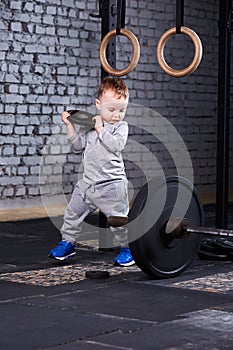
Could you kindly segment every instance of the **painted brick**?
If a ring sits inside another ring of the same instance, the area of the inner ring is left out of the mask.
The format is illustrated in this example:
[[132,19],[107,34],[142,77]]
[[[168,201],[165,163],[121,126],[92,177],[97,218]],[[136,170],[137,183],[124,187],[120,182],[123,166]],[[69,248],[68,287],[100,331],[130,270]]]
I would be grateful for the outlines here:
[[4,125],[2,126],[1,127],[1,134],[4,135],[8,135],[13,133],[13,125]]
[[6,197],[12,197],[14,194],[14,190],[11,186],[10,188],[4,188],[3,192],[3,196]]
[[22,30],[22,24],[19,22],[12,22],[11,25],[11,30],[15,32],[21,32]]
[[18,197],[24,197],[26,193],[26,188],[22,186],[20,187],[16,187],[15,196]]
[[2,155],[4,156],[8,156],[14,154],[14,147],[12,146],[6,146],[4,147],[3,147],[2,151]]
[[26,128],[23,126],[15,126],[14,131],[15,134],[18,135],[16,134],[21,135],[25,135],[26,131]]
[[39,187],[38,186],[34,187],[30,186],[29,189],[28,193],[29,191],[29,196],[39,196],[40,194]]
[[18,174],[21,175],[28,175],[29,174],[29,170],[28,167],[23,166],[19,166],[18,169]]
[[8,166],[15,165],[19,165],[20,163],[20,157],[17,157],[12,156],[8,157],[1,157],[0,160],[0,164],[5,165],[10,165]]
[[34,4],[31,2],[26,2],[24,6],[24,10],[30,12],[32,12],[34,9]]

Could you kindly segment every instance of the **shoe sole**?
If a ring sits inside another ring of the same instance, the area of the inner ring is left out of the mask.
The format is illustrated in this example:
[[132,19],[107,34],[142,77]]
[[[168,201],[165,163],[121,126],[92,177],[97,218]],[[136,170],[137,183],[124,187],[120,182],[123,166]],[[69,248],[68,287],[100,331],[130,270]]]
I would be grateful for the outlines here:
[[64,257],[58,257],[51,255],[49,255],[49,257],[60,261],[63,261],[70,258],[74,257],[76,254],[76,252],[75,252],[73,253],[72,253]]
[[135,264],[135,261],[133,260],[127,263],[122,264],[122,263],[115,262],[114,265],[117,266],[126,267],[131,266]]

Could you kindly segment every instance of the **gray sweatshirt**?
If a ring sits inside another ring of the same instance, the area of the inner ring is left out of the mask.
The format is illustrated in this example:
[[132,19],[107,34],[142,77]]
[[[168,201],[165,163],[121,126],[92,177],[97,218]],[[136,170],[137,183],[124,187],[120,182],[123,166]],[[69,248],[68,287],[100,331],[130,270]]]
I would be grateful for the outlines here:
[[122,152],[126,144],[128,136],[128,125],[126,121],[121,121],[115,124],[111,124],[104,122],[104,128],[99,135],[94,128],[88,131],[78,130],[79,131],[68,140],[72,143],[72,148],[75,153],[83,153],[83,180],[87,183],[92,185],[112,181],[127,180],[126,178],[125,169],[122,157]]

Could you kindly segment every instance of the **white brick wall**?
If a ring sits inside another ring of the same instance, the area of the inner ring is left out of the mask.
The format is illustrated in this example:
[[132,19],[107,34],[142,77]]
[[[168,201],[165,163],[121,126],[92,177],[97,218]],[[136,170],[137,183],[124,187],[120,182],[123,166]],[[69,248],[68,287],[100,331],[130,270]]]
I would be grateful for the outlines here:
[[[66,192],[70,191],[77,177],[77,163],[81,158],[68,156],[64,168],[59,163],[59,152],[64,156],[69,148],[65,141],[64,128],[61,128],[60,114],[66,108],[82,108],[93,104],[100,79],[99,49],[100,43],[100,20],[91,18],[88,13],[96,11],[96,1],[57,0],[25,2],[8,0],[0,3],[0,33],[2,42],[0,46],[0,80],[1,84],[0,105],[0,128],[1,132],[0,145],[1,166],[0,189],[1,200],[19,198],[39,197],[39,167],[42,149],[53,133],[61,133],[62,144],[51,147],[52,154],[43,170],[42,192],[47,194],[51,189],[47,182],[57,181],[56,177],[65,172],[63,184]],[[185,24],[197,32],[202,40],[204,51],[202,62],[198,68],[192,75],[178,79],[166,75],[160,68],[156,59],[156,47],[159,39],[164,31],[175,25],[175,2],[170,0],[160,1],[131,0],[127,2],[126,27],[137,35],[141,48],[141,56],[136,69],[125,78],[130,90],[130,102],[152,108],[170,120],[183,138],[192,158],[195,176],[195,182],[202,191],[214,190],[215,182],[217,82],[218,34],[218,3],[212,0],[186,3],[185,8]],[[172,66],[179,62],[178,67],[182,67],[189,63],[193,54],[193,47],[184,37],[178,35],[166,44],[166,57]],[[131,55],[131,45],[122,37],[117,37],[117,58],[119,67],[125,66]],[[140,187],[142,179],[140,171],[127,162],[128,175],[136,187]],[[139,135],[138,139],[155,153],[160,152],[160,158],[163,150],[156,144]],[[163,165],[169,172],[173,172],[164,154]],[[149,162],[146,158],[143,163],[153,177]]]

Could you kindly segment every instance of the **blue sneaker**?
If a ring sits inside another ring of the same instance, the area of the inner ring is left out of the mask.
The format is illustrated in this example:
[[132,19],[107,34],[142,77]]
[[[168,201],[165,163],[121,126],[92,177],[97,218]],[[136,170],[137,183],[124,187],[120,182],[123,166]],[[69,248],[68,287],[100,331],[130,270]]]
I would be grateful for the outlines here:
[[114,260],[115,265],[120,266],[126,266],[124,267],[130,266],[134,264],[135,264],[135,262],[131,254],[130,249],[131,248],[126,247],[122,247],[120,248],[120,252],[119,254]]
[[76,254],[75,247],[72,243],[64,241],[60,241],[57,247],[53,249],[49,252],[49,257],[59,260],[63,261],[64,260],[75,256]]

